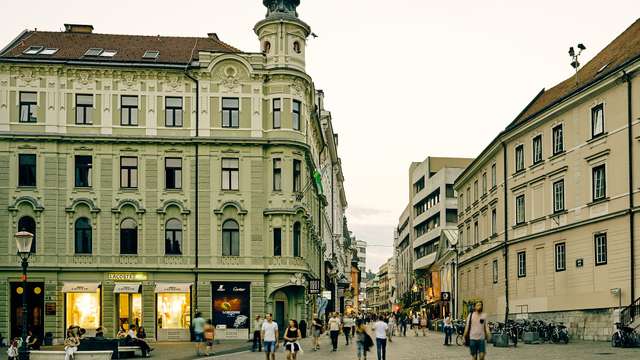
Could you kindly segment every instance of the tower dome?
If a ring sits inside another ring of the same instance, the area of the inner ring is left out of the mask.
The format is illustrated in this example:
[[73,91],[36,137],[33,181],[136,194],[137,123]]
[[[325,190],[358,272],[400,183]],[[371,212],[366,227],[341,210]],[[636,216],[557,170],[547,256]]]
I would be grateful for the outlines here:
[[297,18],[298,16],[296,9],[300,4],[300,0],[263,0],[264,7],[267,7],[267,18],[272,17],[291,16]]

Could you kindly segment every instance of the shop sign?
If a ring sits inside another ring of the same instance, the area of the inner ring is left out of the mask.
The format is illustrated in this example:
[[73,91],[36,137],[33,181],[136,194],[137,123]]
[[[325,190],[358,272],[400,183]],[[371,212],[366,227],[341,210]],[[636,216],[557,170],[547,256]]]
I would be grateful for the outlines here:
[[249,329],[250,303],[250,282],[212,282],[214,322],[216,326],[225,325],[227,329]]
[[147,280],[147,274],[145,273],[133,272],[111,272],[107,274],[107,276],[108,280],[117,281],[142,281]]
[[308,293],[311,295],[315,295],[320,293],[320,280],[318,279],[311,279],[309,280]]
[[330,291],[323,291],[322,293],[322,297],[328,300],[331,300],[332,298],[332,292]]
[[45,305],[45,313],[47,316],[51,316],[56,315],[56,303],[54,302],[46,302]]

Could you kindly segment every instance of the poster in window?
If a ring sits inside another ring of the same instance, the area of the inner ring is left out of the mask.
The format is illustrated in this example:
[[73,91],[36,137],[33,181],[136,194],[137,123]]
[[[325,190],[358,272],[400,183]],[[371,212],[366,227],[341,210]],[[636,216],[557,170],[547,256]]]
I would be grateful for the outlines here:
[[212,287],[214,322],[216,326],[225,324],[227,329],[249,329],[250,303],[250,282],[213,282]]

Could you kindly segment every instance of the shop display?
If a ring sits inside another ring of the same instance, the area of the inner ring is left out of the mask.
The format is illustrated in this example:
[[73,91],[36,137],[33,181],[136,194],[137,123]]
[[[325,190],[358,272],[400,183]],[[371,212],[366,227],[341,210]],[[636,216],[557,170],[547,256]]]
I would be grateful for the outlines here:
[[158,325],[158,329],[189,329],[190,323],[190,293],[157,293]]
[[67,326],[76,325],[85,329],[97,329],[100,325],[100,316],[101,312],[100,301],[100,291],[99,289],[94,293],[66,293],[66,322]]

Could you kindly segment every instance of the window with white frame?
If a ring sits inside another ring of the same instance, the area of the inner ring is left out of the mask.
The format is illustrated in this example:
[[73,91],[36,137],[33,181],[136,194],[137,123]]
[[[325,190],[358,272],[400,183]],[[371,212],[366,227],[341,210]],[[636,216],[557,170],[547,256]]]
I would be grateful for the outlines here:
[[239,190],[239,159],[235,158],[222,158],[222,190]]
[[281,191],[282,189],[282,161],[280,158],[276,158],[274,159],[273,160],[273,191]]
[[523,194],[516,197],[516,225],[525,223],[525,195]]
[[123,95],[121,98],[121,126],[138,126],[138,96],[130,96]]
[[515,166],[516,172],[524,170],[524,146],[522,145],[518,145],[515,149]]
[[595,248],[595,260],[596,266],[603,265],[607,264],[607,233],[599,233],[594,236]]
[[566,269],[566,246],[564,242],[560,243],[555,244],[555,268],[556,272],[565,271]]
[[36,108],[37,104],[37,92],[19,92],[19,122],[37,122]]
[[606,180],[605,165],[604,164],[597,166],[592,169],[592,188],[593,186],[592,195],[592,200],[595,201],[603,199],[606,197]]
[[560,153],[564,151],[563,127],[563,125],[561,124],[556,126],[552,129],[553,151],[553,155],[559,154]]
[[565,210],[564,195],[564,180],[560,180],[553,183],[553,209],[554,213],[561,212]]
[[519,278],[522,277],[526,277],[526,251],[522,251],[517,253],[517,260],[518,264],[517,269],[518,273],[517,274]]
[[600,135],[604,134],[604,104],[599,104],[592,108],[591,113],[592,137],[596,137]]
[[532,145],[533,149],[533,164],[536,164],[542,161],[543,157],[543,148],[542,135],[538,135],[533,138]]
[[222,128],[239,128],[239,98],[222,98]]
[[183,98],[179,97],[165,97],[165,127],[183,127]]
[[76,94],[76,124],[81,124],[83,125],[92,124],[93,95],[87,94]]

